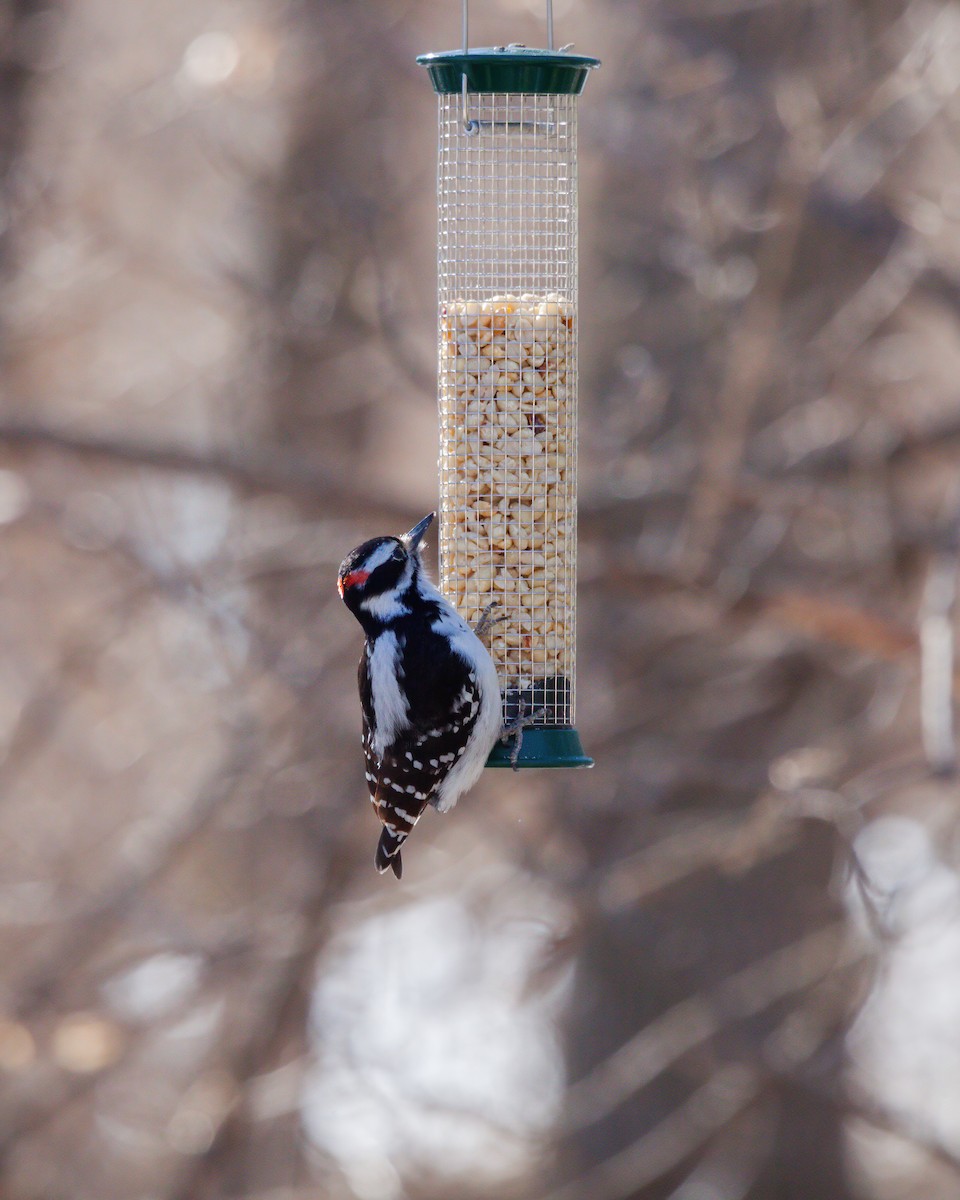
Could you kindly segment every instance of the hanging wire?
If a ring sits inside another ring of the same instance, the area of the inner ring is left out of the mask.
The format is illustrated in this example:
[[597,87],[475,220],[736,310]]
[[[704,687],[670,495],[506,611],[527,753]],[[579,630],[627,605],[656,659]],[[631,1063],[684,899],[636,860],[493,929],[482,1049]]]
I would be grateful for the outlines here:
[[[469,134],[473,135],[478,133],[480,128],[479,122],[470,118],[468,106],[468,86],[467,73],[463,70],[461,95],[462,99],[462,118],[464,130]],[[469,0],[461,0],[461,18],[463,53],[467,55],[469,48]],[[547,48],[552,52],[555,47],[553,0],[546,0]]]
[[[479,133],[480,127],[479,122],[469,117],[468,104],[468,87],[467,74],[465,69],[462,74],[462,119],[465,132],[469,135],[475,135]],[[465,56],[469,52],[468,0],[461,0],[462,30],[463,52]]]

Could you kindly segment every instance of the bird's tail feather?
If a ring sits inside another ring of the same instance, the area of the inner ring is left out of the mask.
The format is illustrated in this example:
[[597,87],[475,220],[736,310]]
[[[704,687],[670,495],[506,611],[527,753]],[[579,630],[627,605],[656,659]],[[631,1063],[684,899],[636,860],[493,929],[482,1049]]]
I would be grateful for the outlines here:
[[381,833],[376,853],[375,864],[378,871],[382,874],[388,869],[392,869],[398,881],[402,876],[402,863],[400,849],[408,834],[393,831],[385,826]]

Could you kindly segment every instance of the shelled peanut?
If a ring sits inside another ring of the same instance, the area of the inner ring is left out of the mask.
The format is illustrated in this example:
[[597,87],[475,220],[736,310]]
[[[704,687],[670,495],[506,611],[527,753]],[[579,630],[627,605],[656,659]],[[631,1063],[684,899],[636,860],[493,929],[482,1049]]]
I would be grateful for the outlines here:
[[575,561],[574,431],[576,330],[574,305],[556,295],[524,294],[448,302],[441,314],[441,479],[446,517],[441,542],[442,586],[467,619],[474,619],[494,599],[504,620],[493,630],[491,648],[506,686],[526,688],[536,681],[569,674],[572,668]]

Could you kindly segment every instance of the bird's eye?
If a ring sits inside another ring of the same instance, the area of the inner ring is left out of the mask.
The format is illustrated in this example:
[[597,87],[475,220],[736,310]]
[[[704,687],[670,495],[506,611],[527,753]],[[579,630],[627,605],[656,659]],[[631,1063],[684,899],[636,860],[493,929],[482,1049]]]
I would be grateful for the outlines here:
[[403,549],[401,546],[398,546],[393,553],[392,558],[393,559],[398,561],[403,559],[405,557]]

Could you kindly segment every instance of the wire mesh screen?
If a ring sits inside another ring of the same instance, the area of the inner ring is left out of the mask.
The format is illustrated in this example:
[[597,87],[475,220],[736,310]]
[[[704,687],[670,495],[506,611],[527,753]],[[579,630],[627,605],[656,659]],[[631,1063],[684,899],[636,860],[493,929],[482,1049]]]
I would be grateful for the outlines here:
[[469,96],[469,113],[479,130],[467,133],[460,95],[439,96],[439,367],[441,527],[441,588],[471,622],[495,599],[502,620],[493,631],[490,645],[499,670],[506,720],[541,709],[539,725],[574,724],[576,562],[577,251],[576,96],[482,93]]

